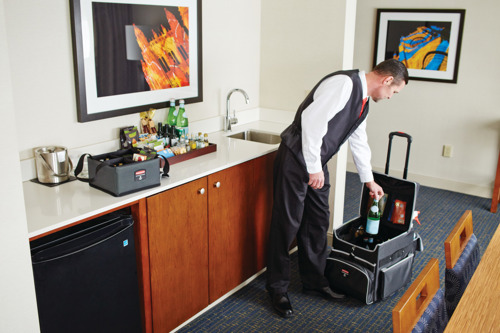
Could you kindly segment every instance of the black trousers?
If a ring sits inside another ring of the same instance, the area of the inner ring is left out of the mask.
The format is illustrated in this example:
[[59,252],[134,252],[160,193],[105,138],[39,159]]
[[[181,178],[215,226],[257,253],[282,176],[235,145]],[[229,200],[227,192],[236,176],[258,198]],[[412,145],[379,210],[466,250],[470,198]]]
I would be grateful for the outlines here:
[[327,166],[323,169],[325,176],[325,186],[321,189],[315,190],[308,186],[309,175],[303,163],[286,146],[282,145],[278,149],[273,172],[274,192],[272,216],[268,248],[267,267],[267,290],[274,293],[287,292],[290,280],[290,266],[289,249],[295,237],[297,238],[299,269],[303,286],[310,289],[328,286],[328,282],[324,275],[326,260],[328,255],[327,244],[327,232],[329,225],[329,209],[328,200],[330,187]]

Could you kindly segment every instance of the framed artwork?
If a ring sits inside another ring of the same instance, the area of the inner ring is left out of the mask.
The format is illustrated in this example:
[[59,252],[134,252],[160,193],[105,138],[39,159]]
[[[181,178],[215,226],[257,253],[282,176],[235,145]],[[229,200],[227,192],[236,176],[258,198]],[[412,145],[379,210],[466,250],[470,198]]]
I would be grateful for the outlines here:
[[202,72],[202,30],[201,0],[70,0],[78,121],[85,122],[139,112],[154,108],[166,107],[170,99],[184,99],[187,104],[203,101]]
[[457,81],[461,44],[465,14],[465,10],[459,9],[455,10],[399,9],[377,9],[376,39],[375,43],[374,66],[383,60],[394,58],[403,62],[408,70],[410,79],[453,83]]

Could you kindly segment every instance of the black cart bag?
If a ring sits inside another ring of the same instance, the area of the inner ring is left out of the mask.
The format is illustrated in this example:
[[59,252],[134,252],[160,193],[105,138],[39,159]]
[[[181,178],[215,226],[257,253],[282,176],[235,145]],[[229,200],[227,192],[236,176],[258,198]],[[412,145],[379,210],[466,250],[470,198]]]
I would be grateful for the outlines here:
[[[360,216],[345,223],[339,228],[334,231],[332,249],[327,261],[325,273],[332,289],[340,291],[365,303],[370,304],[376,301],[385,299],[406,285],[411,281],[413,263],[415,252],[423,250],[421,238],[414,230],[412,221],[419,184],[406,180],[411,140],[411,135],[399,132],[391,132],[389,136],[389,142],[385,174],[374,172],[374,181],[383,188],[385,195],[379,201],[381,216],[378,236],[374,238],[373,243],[367,242],[367,238],[363,231],[366,226],[367,216],[373,200],[369,195],[369,190],[363,185],[360,209]],[[388,176],[392,140],[395,135],[407,138],[407,147],[405,167],[403,179]]]

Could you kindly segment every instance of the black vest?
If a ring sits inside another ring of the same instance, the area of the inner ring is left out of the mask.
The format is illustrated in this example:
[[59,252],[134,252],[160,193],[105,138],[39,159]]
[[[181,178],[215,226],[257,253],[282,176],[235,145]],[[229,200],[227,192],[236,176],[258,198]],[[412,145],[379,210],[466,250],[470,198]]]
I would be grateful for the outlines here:
[[353,89],[351,95],[344,108],[335,115],[328,123],[327,134],[323,137],[321,149],[321,162],[323,167],[339,150],[342,145],[359,126],[367,116],[368,112],[368,102],[361,113],[363,95],[362,84],[357,70],[350,70],[348,71],[338,71],[325,76],[313,89],[298,108],[295,118],[291,125],[281,133],[282,143],[292,151],[305,166],[304,158],[302,153],[301,124],[301,117],[302,113],[313,101],[313,97],[316,90],[323,81],[328,78],[335,75],[347,75],[353,80]]

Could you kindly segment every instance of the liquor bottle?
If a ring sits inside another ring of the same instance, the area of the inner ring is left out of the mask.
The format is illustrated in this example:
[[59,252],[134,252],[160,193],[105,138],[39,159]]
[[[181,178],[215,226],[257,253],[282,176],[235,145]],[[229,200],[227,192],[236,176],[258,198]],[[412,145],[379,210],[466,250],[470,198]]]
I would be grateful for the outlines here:
[[161,122],[158,122],[157,133],[157,138],[159,139],[163,139],[163,132],[162,130],[163,126]]
[[204,133],[204,147],[208,147],[209,146],[209,142],[208,135],[207,133]]
[[185,140],[185,136],[183,135],[181,135],[180,139],[179,137],[179,141],[178,145],[180,149],[180,154],[182,154],[187,153],[187,149]]
[[197,145],[197,149],[200,149],[204,147],[204,143],[203,139],[204,139],[202,132],[199,132],[197,137],[196,139]]
[[170,106],[168,114],[167,121],[168,125],[172,126],[176,126],[177,122],[177,119],[178,111],[175,106],[175,101],[176,100],[172,99],[170,101]]
[[183,139],[185,148],[186,148],[186,152],[189,152],[191,150],[191,146],[189,140],[188,135],[183,135]]
[[176,146],[178,144],[179,138],[177,135],[176,127],[175,126],[171,126],[170,131],[171,129],[170,136],[170,142],[171,146]]
[[189,142],[191,149],[192,150],[193,150],[197,149],[197,145],[192,133],[190,135],[189,133],[190,140],[189,138]]
[[180,100],[179,103],[179,109],[177,117],[177,125],[178,129],[182,130],[182,134],[186,135],[187,137],[188,131],[188,117],[186,111],[185,112],[184,100]]
[[165,147],[170,147],[171,144],[170,139],[170,125],[169,127],[168,123],[165,123],[163,127],[163,133],[165,140]]
[[374,240],[377,235],[379,231],[380,219],[380,211],[378,205],[378,199],[374,199],[371,207],[368,213],[366,226],[365,231],[365,242],[374,245]]

